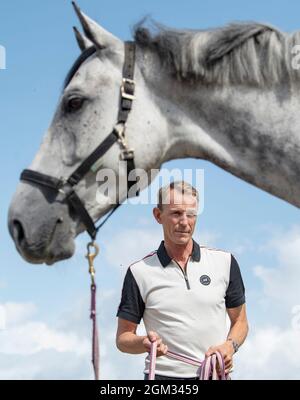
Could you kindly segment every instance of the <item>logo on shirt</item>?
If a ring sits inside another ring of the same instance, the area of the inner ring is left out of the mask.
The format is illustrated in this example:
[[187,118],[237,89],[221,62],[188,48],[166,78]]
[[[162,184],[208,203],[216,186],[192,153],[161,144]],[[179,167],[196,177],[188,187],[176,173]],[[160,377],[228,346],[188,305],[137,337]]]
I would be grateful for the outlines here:
[[202,275],[200,278],[200,283],[206,286],[207,286],[211,283],[211,279],[210,277],[206,275]]

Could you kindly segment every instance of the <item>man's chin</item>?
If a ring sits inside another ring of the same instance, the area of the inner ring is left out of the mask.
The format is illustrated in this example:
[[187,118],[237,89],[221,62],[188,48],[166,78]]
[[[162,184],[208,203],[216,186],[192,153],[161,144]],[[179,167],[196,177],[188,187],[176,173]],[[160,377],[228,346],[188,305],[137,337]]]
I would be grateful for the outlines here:
[[189,234],[176,234],[174,238],[174,242],[177,244],[183,244],[181,245],[188,244],[191,239],[191,235]]

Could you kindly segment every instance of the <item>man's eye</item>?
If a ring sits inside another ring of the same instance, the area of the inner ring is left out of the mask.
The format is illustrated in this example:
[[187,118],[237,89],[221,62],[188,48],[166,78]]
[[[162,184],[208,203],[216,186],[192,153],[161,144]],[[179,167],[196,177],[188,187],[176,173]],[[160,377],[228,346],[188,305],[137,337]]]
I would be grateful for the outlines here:
[[74,112],[79,110],[82,106],[84,102],[84,98],[80,97],[73,97],[69,99],[66,104],[66,111],[69,112]]

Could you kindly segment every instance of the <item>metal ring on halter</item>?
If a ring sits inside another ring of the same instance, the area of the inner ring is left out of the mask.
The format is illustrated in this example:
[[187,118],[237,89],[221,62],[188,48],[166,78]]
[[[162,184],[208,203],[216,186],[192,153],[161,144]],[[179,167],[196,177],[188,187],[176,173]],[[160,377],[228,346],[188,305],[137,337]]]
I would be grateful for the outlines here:
[[[99,251],[99,247],[94,241],[87,243],[87,248],[88,252],[87,256],[92,257],[93,257],[93,259],[98,255]],[[93,248],[95,249],[94,253],[91,253],[90,249]]]

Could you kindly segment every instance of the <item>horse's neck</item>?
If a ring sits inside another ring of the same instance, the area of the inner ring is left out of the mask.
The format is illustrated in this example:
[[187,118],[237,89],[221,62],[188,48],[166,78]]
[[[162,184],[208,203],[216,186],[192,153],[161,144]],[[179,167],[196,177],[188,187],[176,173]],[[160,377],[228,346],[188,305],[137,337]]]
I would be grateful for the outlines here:
[[300,141],[299,133],[300,121],[297,110],[300,106],[296,96],[292,96],[286,87],[265,90],[245,87],[215,88],[206,86],[198,82],[193,84],[177,80],[162,70],[152,72],[149,76],[151,88],[155,93],[159,108],[168,125],[168,148],[162,161],[178,158],[191,157],[209,160],[231,173],[267,191],[300,207],[300,189],[297,182],[300,171],[298,160]]

